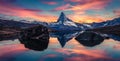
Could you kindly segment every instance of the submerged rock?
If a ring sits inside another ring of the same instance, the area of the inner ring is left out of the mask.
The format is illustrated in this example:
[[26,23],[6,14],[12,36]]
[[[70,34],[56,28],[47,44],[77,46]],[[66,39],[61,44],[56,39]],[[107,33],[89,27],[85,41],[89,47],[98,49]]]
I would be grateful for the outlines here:
[[48,47],[49,39],[49,33],[47,27],[40,25],[38,26],[37,26],[23,30],[20,34],[19,37],[20,42],[23,44],[24,44],[25,47],[31,49],[41,51],[47,48]]
[[104,41],[104,37],[103,37],[99,34],[93,32],[87,31],[85,32],[84,32],[78,35],[75,39],[80,43],[85,46],[87,46],[91,47],[99,44]]

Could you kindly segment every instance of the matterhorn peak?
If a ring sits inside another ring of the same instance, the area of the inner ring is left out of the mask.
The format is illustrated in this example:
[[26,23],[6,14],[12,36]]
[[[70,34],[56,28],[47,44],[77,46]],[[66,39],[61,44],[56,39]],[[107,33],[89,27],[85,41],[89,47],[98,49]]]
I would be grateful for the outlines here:
[[65,17],[66,18],[65,14],[63,13],[65,12],[61,12],[60,17]]
[[77,27],[77,26],[73,21],[66,17],[64,13],[62,11],[60,15],[60,16],[57,22],[58,23],[64,25],[70,26],[74,26]]
[[67,18],[63,12],[61,12],[60,16],[57,22],[61,23],[62,25],[64,22],[65,20],[66,22]]

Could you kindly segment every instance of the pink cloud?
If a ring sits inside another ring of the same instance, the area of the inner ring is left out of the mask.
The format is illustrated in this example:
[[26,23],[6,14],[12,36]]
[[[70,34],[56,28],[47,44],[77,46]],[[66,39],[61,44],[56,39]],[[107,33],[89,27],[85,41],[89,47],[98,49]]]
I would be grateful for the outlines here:
[[[89,16],[79,16],[82,15],[86,14],[86,11],[90,10],[97,11],[103,10],[108,4],[108,3],[112,1],[110,0],[83,0],[85,1],[81,0],[66,0],[64,1],[69,2],[69,4],[66,4],[55,8],[53,11],[62,11],[60,10],[67,11],[71,11],[74,13],[70,16],[71,18],[71,19],[75,21],[80,23],[83,22],[91,23],[94,22],[102,22],[103,20],[103,18],[99,17],[100,18]],[[70,4],[71,3],[76,3],[74,5]]]
[[50,2],[42,2],[45,4],[52,5],[56,5],[58,3],[53,1],[52,1]]
[[78,15],[80,14],[84,14],[84,11],[83,13],[77,12],[79,13],[75,12],[75,14],[68,15],[68,17],[76,22],[81,23],[88,23],[99,22],[103,22],[104,21],[102,17],[100,16],[95,16],[97,17],[85,15]]
[[75,5],[68,4],[61,6],[58,7],[54,9],[54,10],[58,11],[63,9],[64,10],[70,10],[76,12],[85,12],[87,10],[100,10],[105,8],[106,6],[111,0],[83,0],[85,1],[81,0],[66,0],[64,1],[77,2]]
[[90,1],[92,0],[83,0],[85,1],[81,0],[65,0],[66,2],[70,2],[79,3],[77,2],[81,3],[80,2]]
[[[42,14],[38,14],[41,12],[42,12],[42,10],[32,9],[27,9],[19,7],[13,5],[0,2],[0,14],[3,14],[12,16],[16,16],[24,18],[33,18],[37,20],[45,21],[50,22],[58,20],[57,19],[57,17],[55,16],[43,14],[45,15]],[[49,18],[49,19],[48,20],[48,18]]]
[[66,10],[67,9],[71,6],[70,4],[66,4],[62,6],[60,6],[58,7],[53,10],[54,11]]
[[42,12],[44,10],[36,9],[20,9],[23,10],[34,12]]
[[117,9],[112,12],[117,16],[120,16],[120,9]]

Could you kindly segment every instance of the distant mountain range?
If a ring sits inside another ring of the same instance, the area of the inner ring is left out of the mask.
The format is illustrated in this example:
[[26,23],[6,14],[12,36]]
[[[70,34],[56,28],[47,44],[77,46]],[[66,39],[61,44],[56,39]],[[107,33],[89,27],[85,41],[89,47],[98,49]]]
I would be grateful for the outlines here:
[[24,28],[33,26],[33,24],[25,23],[17,21],[10,20],[6,20],[0,19],[0,27],[13,27],[20,28]]
[[48,23],[44,22],[36,21],[32,21],[22,20],[18,21],[12,20],[8,20],[0,19],[0,26],[16,27],[21,28],[25,28],[33,26],[38,25],[40,24],[45,26],[54,31],[71,31],[76,30],[83,31],[87,29],[91,29],[103,27],[109,26],[120,25],[120,17],[118,18],[112,19],[114,20],[109,20],[104,22],[96,23],[86,24],[78,23],[74,22],[65,16],[66,15],[62,12],[60,15],[60,16],[57,21],[57,22]]
[[104,22],[98,23],[93,23],[90,25],[94,28],[104,27],[109,26],[120,25],[120,17],[119,17],[117,18],[116,18],[112,20],[108,20]]
[[26,20],[14,21],[16,20],[8,20],[0,19],[0,27],[8,27],[21,28],[21,29],[26,28],[32,27],[40,24],[46,26],[47,26],[47,23],[45,22],[32,21],[31,22]]

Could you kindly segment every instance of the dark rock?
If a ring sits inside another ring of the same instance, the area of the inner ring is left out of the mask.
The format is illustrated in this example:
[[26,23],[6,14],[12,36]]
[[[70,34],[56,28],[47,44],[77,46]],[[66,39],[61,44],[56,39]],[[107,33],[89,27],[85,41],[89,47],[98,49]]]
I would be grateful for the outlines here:
[[99,32],[100,33],[107,34],[111,34],[115,35],[120,36],[120,25],[114,25],[112,26],[107,26],[98,28],[90,29],[88,30],[90,31]]
[[89,46],[90,47],[97,45],[104,41],[104,38],[100,35],[96,33],[88,31],[86,32],[84,32],[80,34],[75,38],[77,41],[85,46]]
[[40,25],[38,26],[37,26],[23,30],[20,34],[19,37],[20,42],[26,46],[24,47],[31,49],[41,51],[47,48],[48,47],[49,39],[49,33],[47,27]]

